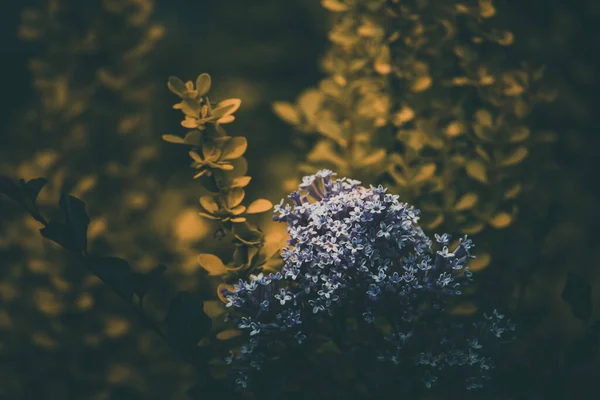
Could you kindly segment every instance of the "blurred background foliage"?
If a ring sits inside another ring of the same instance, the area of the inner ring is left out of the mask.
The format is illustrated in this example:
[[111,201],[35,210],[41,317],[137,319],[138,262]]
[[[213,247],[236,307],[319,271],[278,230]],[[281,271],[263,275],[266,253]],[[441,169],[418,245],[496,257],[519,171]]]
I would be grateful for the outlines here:
[[[302,0],[247,2],[240,0],[181,3],[156,0],[27,0],[3,5],[2,43],[5,103],[0,112],[0,173],[17,178],[48,177],[51,182],[38,199],[42,207],[56,204],[61,188],[85,200],[93,221],[89,232],[92,250],[126,258],[140,272],[164,263],[170,266],[163,292],[186,288],[214,300],[214,284],[196,262],[198,253],[218,253],[213,226],[198,216],[198,183],[192,180],[187,152],[164,144],[159,137],[165,133],[180,134],[178,112],[168,112],[173,100],[164,83],[167,76],[193,77],[209,71],[215,83],[210,95],[216,98],[241,98],[242,104],[230,134],[248,137],[249,198],[263,197],[277,203],[303,173],[324,165],[369,183],[383,183],[423,210],[427,230],[454,233],[484,223],[475,235],[479,287],[459,313],[496,306],[517,315],[520,338],[500,369],[512,391],[528,398],[588,398],[599,366],[598,357],[573,357],[587,330],[561,297],[568,271],[583,277],[597,300],[600,256],[595,250],[600,182],[597,178],[598,124],[595,112],[597,107],[600,31],[597,27],[600,5],[595,0],[496,2],[387,1],[388,5],[408,8],[402,17],[384,14],[379,7],[387,2],[372,0],[360,14],[347,14],[337,1]],[[4,199],[0,208],[0,399],[98,398],[177,398],[193,380],[193,374],[153,333],[142,328],[117,297],[79,267],[67,253],[40,238],[37,224]],[[355,145],[336,135],[350,115],[357,118]],[[337,93],[347,80],[364,87],[358,100]],[[449,2],[480,14],[451,19]],[[499,182],[488,179],[487,170],[503,164],[508,169]],[[342,74],[358,54],[369,63]],[[268,233],[280,229],[265,217],[260,224]],[[150,301],[158,313],[164,309],[164,298]],[[305,107],[296,110],[296,97],[304,92]],[[215,300],[206,303],[216,316],[220,308]],[[505,195],[518,184],[523,189],[513,196]],[[532,108],[528,102],[537,96],[541,102]],[[487,38],[482,46],[473,37]]]

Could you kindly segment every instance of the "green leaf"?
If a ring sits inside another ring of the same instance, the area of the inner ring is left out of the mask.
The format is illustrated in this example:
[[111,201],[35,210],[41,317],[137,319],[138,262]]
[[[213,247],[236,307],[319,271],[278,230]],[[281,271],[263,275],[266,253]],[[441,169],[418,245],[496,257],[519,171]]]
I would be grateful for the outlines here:
[[200,254],[197,258],[199,265],[203,268],[212,276],[217,276],[225,274],[227,272],[227,268],[219,257],[215,255],[209,254]]
[[212,321],[206,314],[203,309],[203,301],[197,298],[187,291],[180,291],[171,301],[165,320],[167,338],[171,344],[183,353],[186,353],[195,349],[197,345],[209,332],[212,326]]
[[131,268],[129,263],[123,259],[115,257],[88,257],[86,261],[88,268],[106,284],[110,287],[121,297],[127,301],[131,301],[134,292],[134,288],[131,284]]
[[527,156],[529,152],[527,148],[523,146],[520,146],[515,149],[507,156],[500,162],[499,161],[498,166],[512,166],[517,164],[524,160]]
[[591,286],[588,280],[569,271],[565,285],[561,295],[562,299],[568,303],[574,316],[579,319],[584,321],[588,321],[592,315],[593,309],[591,293]]
[[255,214],[265,212],[272,208],[273,204],[268,200],[264,199],[260,199],[253,201],[248,207],[245,214]]
[[66,216],[68,226],[71,228],[73,236],[74,244],[77,247],[78,251],[85,251],[87,247],[87,231],[90,221],[85,208],[85,203],[76,197],[62,193],[59,203],[61,208]]
[[187,93],[187,89],[185,83],[179,78],[172,76],[168,78],[168,87],[171,92],[182,98],[184,97],[185,93]]
[[196,82],[196,89],[198,92],[199,96],[203,96],[207,94],[209,91],[211,87],[211,79],[210,75],[206,73],[202,73],[197,77]]
[[232,160],[241,157],[245,152],[247,148],[248,143],[245,137],[240,136],[238,137],[234,137],[226,143],[222,150],[221,160],[225,161],[228,160]]
[[272,104],[272,109],[275,114],[280,118],[286,122],[292,125],[298,125],[301,121],[300,114],[294,106],[290,102],[277,101]]
[[466,170],[467,175],[476,180],[482,183],[488,183],[487,173],[486,168],[480,161],[472,160],[468,162],[467,161]]

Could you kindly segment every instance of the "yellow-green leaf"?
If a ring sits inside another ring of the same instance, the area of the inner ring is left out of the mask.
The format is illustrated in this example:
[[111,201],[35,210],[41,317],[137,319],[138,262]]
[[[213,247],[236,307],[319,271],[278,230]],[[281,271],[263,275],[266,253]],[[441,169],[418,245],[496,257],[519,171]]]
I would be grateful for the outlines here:
[[197,77],[196,82],[196,89],[198,92],[198,96],[202,96],[206,95],[209,91],[211,87],[211,79],[210,75],[206,73],[202,73]]
[[455,207],[454,207],[456,211],[461,211],[465,210],[470,209],[476,205],[478,201],[478,195],[474,193],[468,193],[464,195],[456,202]]
[[182,126],[189,129],[193,129],[198,128],[198,120],[192,117],[186,116],[186,117],[181,123]]
[[171,92],[179,96],[179,97],[183,97],[187,90],[185,83],[179,78],[177,77],[172,76],[168,78],[168,87]]
[[204,161],[200,155],[195,151],[189,151],[189,155],[194,161],[199,163],[203,163]]
[[294,106],[290,102],[277,101],[272,104],[272,109],[275,114],[280,118],[286,122],[293,125],[298,125],[301,121],[300,114]]
[[226,309],[221,301],[217,300],[208,300],[204,302],[203,311],[212,319],[213,319],[225,313]]
[[509,136],[509,140],[511,143],[515,143],[523,141],[529,138],[530,136],[530,129],[526,127],[523,126],[516,129],[512,132],[511,132]]
[[520,184],[516,184],[513,186],[504,193],[504,199],[513,199],[517,197],[521,191],[522,188]]
[[234,137],[226,143],[222,150],[221,160],[225,161],[235,159],[242,156],[245,152],[247,148],[248,143],[246,138],[242,136]]
[[512,216],[509,214],[505,212],[500,212],[494,216],[488,221],[491,226],[497,229],[501,229],[507,227],[512,221]]
[[482,223],[474,223],[476,224],[469,225],[462,228],[461,229],[462,233],[473,235],[478,233],[482,231],[485,225]]
[[475,259],[469,261],[468,263],[468,267],[472,272],[476,272],[482,270],[488,266],[491,262],[491,258],[490,254],[486,253],[481,253],[483,254],[477,254]]
[[387,152],[383,149],[378,149],[366,157],[365,157],[360,160],[359,160],[357,165],[360,167],[368,167],[379,163],[385,159]]
[[216,213],[219,209],[219,207],[213,195],[206,195],[201,197],[200,197],[199,201],[203,208],[210,213]]
[[347,142],[342,136],[342,133],[340,125],[333,121],[329,120],[320,120],[317,124],[317,131],[326,137],[335,141],[339,144],[345,147]]
[[484,160],[488,162],[491,162],[491,158],[487,152],[480,146],[476,146],[475,150],[478,155]]
[[465,129],[464,125],[462,122],[458,121],[454,121],[447,125],[447,126],[444,132],[449,137],[456,137],[464,133]]
[[450,310],[450,314],[452,315],[459,316],[466,316],[471,315],[477,312],[477,308],[473,303],[469,302],[465,303],[462,303],[454,307]]
[[246,214],[252,214],[261,213],[267,211],[272,208],[272,204],[269,200],[263,199],[258,199],[251,203],[248,207],[246,211]]
[[200,254],[197,258],[199,264],[203,268],[212,276],[217,276],[225,274],[228,270],[220,258],[214,255],[210,254]]
[[232,188],[227,194],[226,202],[227,206],[227,208],[231,209],[237,206],[242,202],[245,195],[245,191],[241,188]]
[[414,183],[420,183],[428,180],[432,177],[434,176],[436,169],[437,169],[435,164],[433,163],[429,163],[419,168],[418,171],[414,177],[413,180]]
[[496,13],[496,11],[493,4],[491,0],[480,0],[478,1],[479,5],[480,16],[483,18],[489,18],[493,17]]
[[235,116],[231,115],[227,115],[218,119],[217,122],[219,124],[227,124],[232,122],[235,120]]
[[388,173],[396,183],[400,186],[404,187],[408,186],[408,182],[401,173],[397,171],[397,170],[394,166],[390,165],[388,169]]
[[215,337],[219,340],[228,340],[237,336],[241,335],[241,331],[237,329],[230,329],[219,332]]
[[240,176],[242,177],[237,177],[232,180],[230,186],[231,187],[243,187],[247,186],[250,182],[251,181],[251,177],[249,176]]
[[510,166],[515,165],[519,163],[525,159],[529,153],[527,147],[521,146],[513,150],[508,156],[498,163],[498,166]]
[[222,101],[217,104],[216,108],[229,107],[224,115],[228,115],[232,114],[238,110],[240,108],[241,104],[241,100],[236,98],[231,98],[233,99],[227,99]]
[[427,224],[427,228],[430,229],[435,229],[443,223],[444,219],[444,215],[442,214],[438,214],[432,221]]
[[177,144],[186,144],[185,140],[182,138],[178,136],[170,134],[164,134],[166,135],[162,135],[162,139],[167,142]]
[[307,156],[307,160],[313,163],[318,162],[326,162],[331,163],[340,169],[345,167],[347,165],[347,161],[338,154],[335,149],[333,143],[327,140],[320,140],[313,148],[311,152]]
[[322,0],[321,5],[326,9],[330,11],[337,12],[341,12],[346,11],[350,8],[345,4],[338,0]]
[[429,76],[420,76],[412,82],[411,86],[411,90],[414,92],[422,92],[430,88],[432,84],[432,78]]
[[479,109],[475,114],[475,118],[477,123],[482,125],[483,126],[488,127],[492,127],[493,123],[493,119],[492,115],[489,111],[484,109]]
[[487,173],[486,168],[482,163],[476,160],[472,160],[467,163],[466,167],[466,171],[467,175],[476,180],[483,183],[488,183]]
[[308,89],[301,94],[298,98],[298,105],[304,114],[306,118],[310,123],[314,122],[315,116],[317,112],[321,107],[324,100],[324,94],[320,91],[316,89]]

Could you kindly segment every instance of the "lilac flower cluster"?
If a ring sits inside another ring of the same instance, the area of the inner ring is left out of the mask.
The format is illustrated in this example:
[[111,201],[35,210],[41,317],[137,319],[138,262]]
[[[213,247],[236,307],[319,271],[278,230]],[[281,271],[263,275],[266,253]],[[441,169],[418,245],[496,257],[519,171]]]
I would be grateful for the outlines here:
[[276,206],[274,220],[288,223],[289,241],[282,253],[284,267],[276,274],[252,276],[249,281],[240,281],[232,291],[225,290],[224,294],[232,311],[228,317],[247,333],[248,340],[235,355],[232,351],[227,361],[238,366],[237,384],[245,388],[252,374],[272,357],[275,343],[289,346],[306,345],[318,337],[329,336],[340,349],[362,346],[380,362],[420,371],[423,385],[428,388],[436,384],[441,370],[461,367],[467,370],[466,385],[469,389],[481,387],[492,365],[491,360],[483,356],[480,350],[488,338],[502,338],[506,332],[514,330],[512,322],[497,312],[474,324],[445,323],[446,304],[461,294],[472,278],[467,264],[473,244],[466,236],[460,239],[456,248],[449,251],[450,235],[435,235],[437,251],[432,250],[432,242],[418,225],[419,210],[398,201],[398,195],[387,194],[383,186],[366,188],[357,181],[345,178],[333,180],[334,173],[324,169],[315,175],[304,177],[300,190],[289,195],[292,205],[282,202]]

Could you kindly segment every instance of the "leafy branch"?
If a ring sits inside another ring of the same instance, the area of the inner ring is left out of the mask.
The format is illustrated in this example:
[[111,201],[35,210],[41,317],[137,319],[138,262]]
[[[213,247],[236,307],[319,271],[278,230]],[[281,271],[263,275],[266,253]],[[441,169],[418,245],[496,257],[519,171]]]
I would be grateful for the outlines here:
[[37,197],[47,182],[46,178],[37,178],[26,182],[22,179],[17,183],[4,176],[0,176],[0,192],[16,202],[43,226],[40,230],[41,235],[75,254],[83,265],[109,287],[124,301],[129,304],[145,326],[153,331],[160,337],[178,354],[186,361],[203,371],[207,368],[206,360],[197,344],[211,331],[212,321],[203,311],[203,301],[187,291],[180,291],[171,299],[167,314],[161,323],[145,312],[143,302],[146,295],[163,277],[166,267],[159,265],[147,273],[134,272],[129,262],[121,258],[92,255],[88,251],[87,231],[90,222],[85,203],[76,197],[62,193],[59,203],[61,218],[48,220],[41,214],[36,203]]

